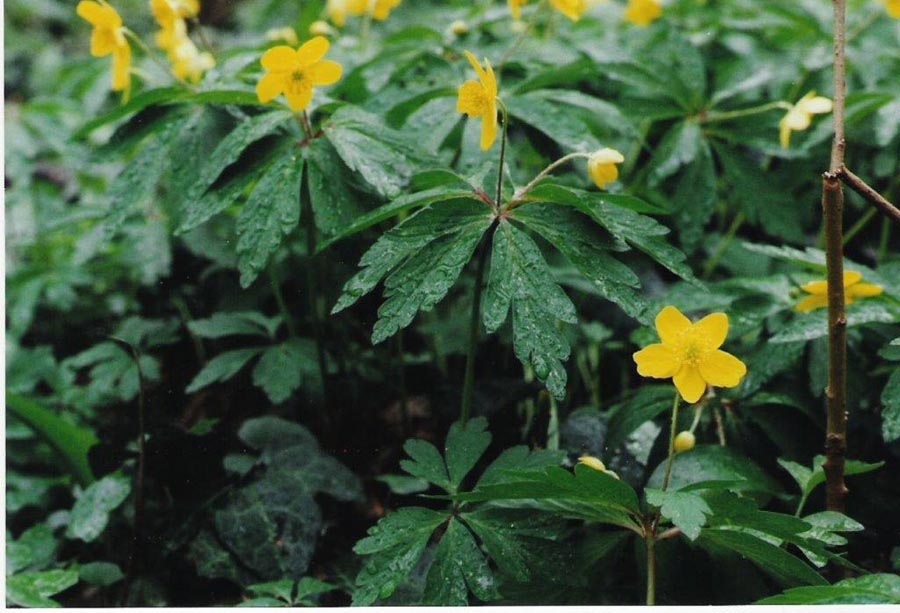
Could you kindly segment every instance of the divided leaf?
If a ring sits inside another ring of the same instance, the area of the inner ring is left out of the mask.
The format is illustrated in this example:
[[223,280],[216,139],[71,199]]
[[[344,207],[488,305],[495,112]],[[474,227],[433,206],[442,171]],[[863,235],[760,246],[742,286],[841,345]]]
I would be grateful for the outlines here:
[[645,490],[647,502],[652,505],[660,508],[662,516],[670,520],[692,541],[696,540],[700,534],[701,528],[705,525],[707,517],[713,512],[701,496],[693,493],[670,490],[666,491],[649,488]]

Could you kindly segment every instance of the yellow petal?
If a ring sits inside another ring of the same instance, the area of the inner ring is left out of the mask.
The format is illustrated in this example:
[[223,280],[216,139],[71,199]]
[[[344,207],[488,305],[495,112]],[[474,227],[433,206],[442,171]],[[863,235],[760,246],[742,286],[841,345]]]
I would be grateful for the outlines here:
[[112,31],[107,28],[97,27],[91,32],[90,47],[90,52],[93,57],[103,57],[112,53],[116,50],[116,39]]
[[893,18],[900,19],[900,0],[885,0],[885,3],[888,14]]
[[477,73],[479,80],[483,85],[486,75],[482,67],[475,56],[470,52],[464,49],[464,54],[467,59]]
[[672,377],[678,372],[681,367],[681,358],[671,349],[662,344],[653,344],[633,354],[633,359],[637,365],[638,373],[642,376],[656,378],[667,378]]
[[798,107],[794,107],[786,113],[783,120],[792,131],[801,131],[805,130],[810,126],[812,118],[810,114]]
[[845,271],[843,275],[843,282],[845,288],[853,285],[857,283],[862,280],[862,274],[856,271]]
[[815,95],[815,92],[810,92],[797,103],[797,107],[807,114],[820,114],[832,112],[833,105],[832,101],[825,97]]
[[308,73],[312,81],[315,86],[322,86],[331,85],[339,81],[342,75],[342,66],[337,62],[329,60],[323,60],[309,68]]
[[117,48],[113,54],[113,76],[112,91],[126,91],[130,88],[131,82],[131,62],[132,58],[130,45],[125,45]]
[[791,133],[792,131],[784,117],[779,124],[779,138],[781,146],[785,149],[789,148],[790,142]]
[[706,389],[706,383],[700,373],[698,368],[692,365],[684,365],[674,377],[673,382],[684,400],[689,403],[695,403],[702,397]]
[[800,287],[805,291],[814,295],[825,295],[827,292],[827,281],[823,280],[808,283]]
[[724,313],[713,313],[703,318],[693,325],[693,332],[701,336],[706,340],[707,346],[711,349],[716,349],[724,343],[727,336],[729,324],[727,315]]
[[847,293],[848,299],[853,298],[858,298],[876,296],[882,294],[884,290],[881,286],[873,284],[863,283],[858,283],[847,289]]
[[486,71],[482,83],[484,86],[487,94],[490,99],[496,98],[498,93],[498,88],[495,74],[489,60],[485,57],[485,63]]
[[316,36],[305,43],[297,50],[296,55],[300,66],[305,67],[318,63],[326,54],[330,47],[330,42],[325,36]]
[[480,145],[482,151],[487,151],[492,147],[497,137],[498,131],[498,125],[496,105],[492,98],[488,104],[488,110],[482,117],[482,127]]
[[314,92],[312,87],[307,88],[303,88],[297,93],[286,92],[285,95],[291,110],[298,112],[306,110],[311,102],[313,97]]
[[264,104],[273,100],[284,91],[285,83],[285,76],[278,74],[269,73],[263,76],[258,83],[256,89],[257,95],[260,102]]
[[685,316],[674,306],[666,306],[657,316],[655,320],[656,328],[660,338],[663,343],[671,343],[677,340],[678,336],[692,326],[691,321]]
[[827,296],[823,294],[815,294],[813,295],[807,296],[800,301],[795,307],[795,311],[802,313],[807,313],[814,310],[827,307]]
[[710,385],[718,387],[736,387],[747,372],[745,364],[735,356],[720,350],[716,350],[704,356],[700,362],[699,367],[700,373],[704,380]]
[[591,456],[581,456],[578,460],[579,464],[581,464],[593,469],[601,472],[605,472],[606,468],[603,462],[599,459],[595,457]]
[[286,45],[280,45],[269,49],[262,55],[261,62],[264,69],[269,72],[285,72],[293,70],[298,67],[298,52]]
[[588,167],[590,177],[597,187],[604,190],[608,184],[617,180],[619,175],[618,167],[612,163],[589,164]]
[[76,13],[81,17],[96,27],[115,29],[122,26],[122,21],[120,16],[112,6],[94,1],[90,0],[84,0],[76,6]]

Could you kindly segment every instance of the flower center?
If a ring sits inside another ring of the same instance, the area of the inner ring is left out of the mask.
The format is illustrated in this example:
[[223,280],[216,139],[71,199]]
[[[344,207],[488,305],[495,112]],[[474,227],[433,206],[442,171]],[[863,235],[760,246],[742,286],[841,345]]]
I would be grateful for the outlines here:
[[287,88],[287,93],[294,95],[299,95],[307,92],[312,89],[312,82],[304,72],[300,70],[295,70],[289,77]]

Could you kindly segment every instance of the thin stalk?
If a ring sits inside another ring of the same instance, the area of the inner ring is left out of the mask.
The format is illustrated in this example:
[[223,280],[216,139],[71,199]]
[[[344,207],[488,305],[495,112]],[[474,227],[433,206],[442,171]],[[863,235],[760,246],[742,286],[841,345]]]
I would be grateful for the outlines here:
[[647,574],[646,597],[646,606],[654,606],[656,599],[656,568],[655,545],[656,538],[655,533],[655,523],[654,528],[645,540],[647,556]]
[[791,105],[784,101],[775,101],[758,106],[730,111],[724,111],[720,112],[712,111],[703,116],[702,123],[711,123],[727,121],[755,115],[778,109],[790,110]]
[[552,173],[556,169],[572,160],[580,158],[590,158],[589,154],[577,152],[568,154],[551,163],[545,168],[530,182],[515,195],[507,207],[507,210],[511,210],[520,204],[522,199],[544,179]]
[[271,264],[268,268],[268,274],[272,291],[278,307],[290,336],[295,337],[298,335],[296,326],[288,308],[282,292],[280,279],[274,264]]
[[667,490],[670,481],[673,462],[675,453],[674,446],[677,428],[679,407],[680,407],[680,393],[676,390],[673,406],[671,419],[668,455],[664,479],[662,489],[663,491]]
[[477,347],[480,323],[481,300],[483,288],[483,281],[489,249],[489,241],[493,233],[494,227],[488,232],[484,243],[481,248],[478,260],[469,327],[469,335],[466,366],[465,370],[460,418],[461,423],[465,425],[471,414],[474,392],[474,380],[475,358]]
[[843,236],[842,244],[845,246],[858,234],[863,230],[874,217],[877,211],[874,209],[869,209]]
[[708,279],[716,267],[723,256],[727,248],[731,243],[745,220],[744,212],[739,212],[735,217],[732,222],[726,233],[719,242],[715,251],[709,259],[704,267],[702,274],[702,279]]
[[724,426],[724,422],[722,414],[718,407],[713,407],[713,415],[716,428],[716,431],[720,446],[725,448],[727,445],[727,441]]
[[497,190],[495,205],[499,210],[502,200],[502,192],[504,172],[504,167],[506,151],[508,131],[508,112],[504,103],[498,97],[497,101],[500,109],[503,125],[503,130],[501,140],[501,147],[499,163]]
[[846,80],[845,40],[846,36],[846,0],[833,0],[834,18],[834,94],[833,117],[834,132],[829,171],[823,175],[822,203],[828,289],[828,384],[826,390],[827,412],[827,425],[825,445],[826,458],[823,467],[826,479],[826,510],[844,512],[847,490],[844,480],[847,423],[846,406],[846,312],[843,278],[843,262],[842,243],[844,195],[839,173],[844,165],[846,142],[845,133]]
[[560,442],[559,423],[559,415],[558,404],[555,397],[551,395],[549,397],[549,417],[547,429],[547,449],[554,451],[559,449]]
[[705,405],[701,403],[696,406],[694,418],[689,431],[693,434],[699,424],[702,414],[704,406]]

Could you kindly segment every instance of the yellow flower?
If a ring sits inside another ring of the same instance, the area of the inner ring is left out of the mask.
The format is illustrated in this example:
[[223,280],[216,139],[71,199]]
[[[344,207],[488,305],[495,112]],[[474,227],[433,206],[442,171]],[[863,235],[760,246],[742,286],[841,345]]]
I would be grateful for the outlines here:
[[521,15],[521,7],[526,4],[527,4],[529,0],[508,0],[509,7],[512,15],[514,19],[520,19]]
[[[269,29],[265,35],[267,41],[282,41],[291,46],[295,46],[299,45],[299,38],[294,28],[288,26]],[[321,22],[313,22],[317,24]]]
[[483,68],[472,53],[464,51],[466,57],[478,75],[478,81],[467,81],[459,88],[457,110],[474,118],[480,118],[482,122],[482,128],[480,145],[482,150],[489,150],[496,139],[498,131],[497,110],[497,83],[495,75],[489,61],[485,57],[485,68]]
[[661,0],[630,0],[624,14],[625,19],[631,23],[644,28],[657,19],[662,15],[662,4]]
[[691,431],[683,431],[678,433],[674,440],[674,450],[678,453],[684,452],[693,449],[696,443],[696,437]]
[[594,182],[600,189],[604,189],[608,183],[616,181],[619,175],[617,164],[624,162],[624,157],[619,151],[609,148],[603,148],[593,153],[589,156],[587,164],[589,174]]
[[132,58],[130,46],[125,35],[125,29],[121,18],[115,9],[103,0],[98,1],[90,0],[83,0],[76,6],[76,13],[92,25],[91,46],[90,52],[95,57],[113,56],[112,91],[124,91],[127,98],[131,85],[131,77],[130,73]]
[[833,105],[830,99],[820,96],[816,96],[815,92],[811,91],[789,109],[780,122],[780,141],[783,148],[788,148],[792,131],[804,131],[811,125],[813,114],[823,114],[831,112]]
[[[862,274],[855,271],[844,271],[845,306],[852,304],[856,299],[880,295],[883,291],[882,286],[866,283],[861,283]],[[804,284],[801,288],[810,295],[803,298],[795,307],[796,312],[806,313],[821,308],[827,308],[828,301],[827,297],[828,285],[827,279]]]
[[279,95],[284,94],[291,109],[296,112],[305,110],[313,99],[314,87],[330,85],[336,83],[342,77],[342,66],[337,62],[323,59],[331,45],[325,37],[320,36],[312,38],[296,50],[288,46],[276,46],[266,51],[261,59],[261,63],[266,72],[257,85],[256,92],[261,103],[268,103]]
[[195,45],[190,39],[185,38],[180,45],[174,48],[170,55],[173,66],[173,72],[178,79],[188,81],[194,83],[198,83],[202,77],[203,73],[211,69],[215,66],[215,61],[212,55],[207,52],[200,52]]
[[900,0],[883,0],[888,14],[893,18],[900,19]]
[[556,10],[561,13],[574,22],[577,22],[591,6],[589,0],[550,0],[551,6]]
[[379,21],[386,20],[393,9],[400,5],[402,0],[370,0],[369,13],[373,18]]
[[728,331],[728,316],[723,313],[712,313],[694,324],[674,306],[667,306],[656,316],[655,324],[662,343],[653,344],[633,354],[633,358],[637,365],[638,372],[641,376],[666,379],[673,378],[673,382],[684,400],[692,404],[702,397],[708,385],[719,387],[736,387],[747,372],[746,366],[736,357],[719,349],[726,339]]
[[178,20],[193,18],[199,14],[200,8],[199,0],[150,0],[151,11],[155,19],[162,29],[166,30],[174,27],[174,23]]

